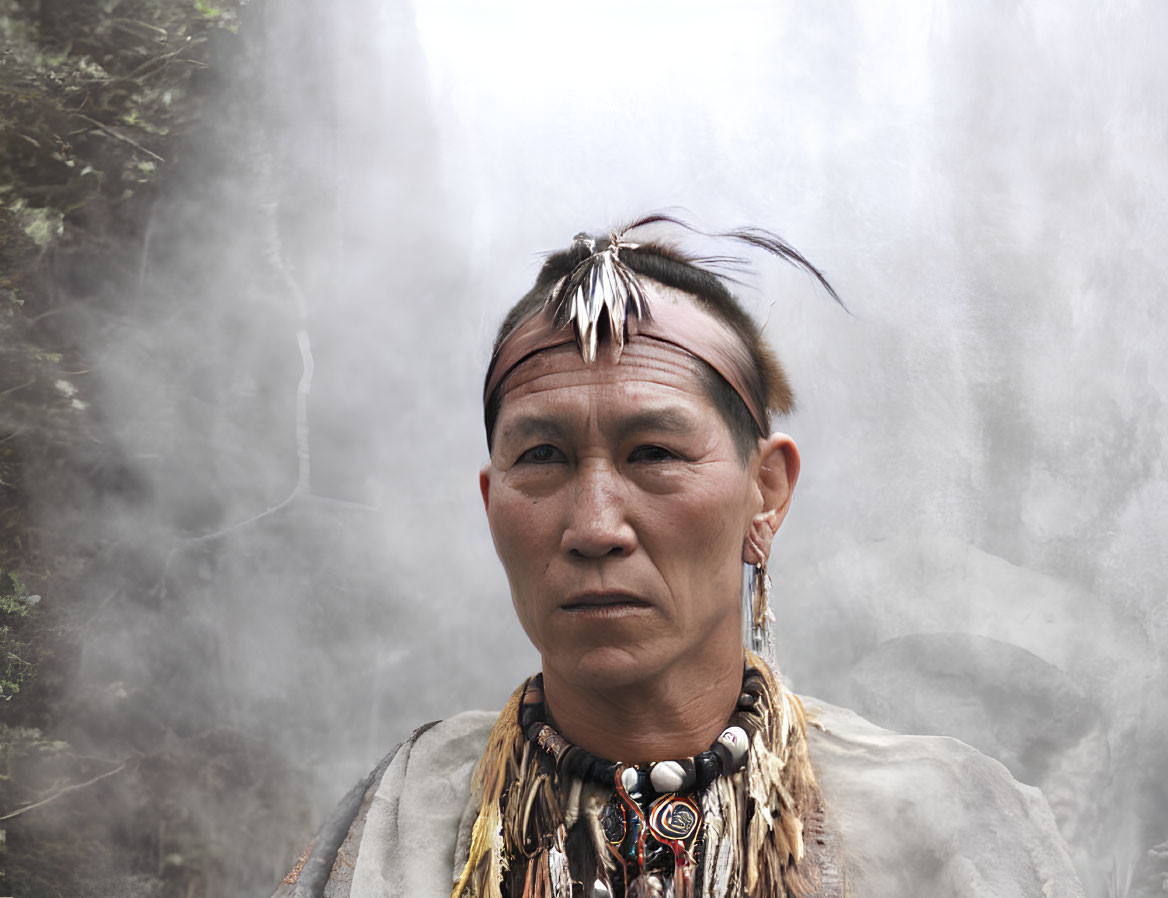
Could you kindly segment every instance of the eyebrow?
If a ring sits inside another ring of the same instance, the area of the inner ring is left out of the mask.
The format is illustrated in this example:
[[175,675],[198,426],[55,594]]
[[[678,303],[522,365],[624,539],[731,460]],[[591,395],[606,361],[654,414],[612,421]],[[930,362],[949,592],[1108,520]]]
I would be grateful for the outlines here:
[[502,432],[502,437],[522,440],[528,440],[534,438],[564,439],[567,429],[561,420],[553,416],[526,415],[508,423]]
[[[665,407],[643,409],[618,419],[611,428],[611,436],[618,441],[626,439],[632,434],[646,431],[679,435],[691,432],[697,428],[696,420],[689,411],[679,406],[663,406]],[[502,437],[519,440],[542,439],[563,440],[567,435],[569,429],[559,417],[552,415],[524,415],[508,423],[502,431]]]
[[636,433],[646,431],[679,435],[693,432],[697,427],[697,423],[693,415],[687,410],[679,406],[666,406],[662,407],[645,409],[619,419],[613,427],[613,435],[618,442],[623,440]]

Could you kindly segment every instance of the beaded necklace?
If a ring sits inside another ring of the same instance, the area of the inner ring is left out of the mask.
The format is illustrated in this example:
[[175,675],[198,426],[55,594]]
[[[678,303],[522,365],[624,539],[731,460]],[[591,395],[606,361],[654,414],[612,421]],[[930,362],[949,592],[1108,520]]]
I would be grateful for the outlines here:
[[544,699],[542,673],[527,682],[519,707],[519,723],[524,735],[553,761],[559,777],[574,777],[613,790],[600,813],[600,826],[617,874],[611,884],[598,879],[591,892],[595,898],[605,898],[636,882],[661,883],[671,877],[674,895],[690,894],[703,853],[703,814],[696,796],[721,777],[741,771],[748,757],[749,735],[736,721],[746,723],[746,716],[758,706],[765,685],[759,673],[747,667],[734,716],[709,749],[693,757],[633,765],[602,759],[567,741],[554,727]]
[[515,691],[496,722],[473,778],[475,817],[459,861],[461,868],[451,898],[707,898],[843,896],[834,858],[834,837],[827,833],[821,797],[808,759],[805,716],[798,700],[763,661],[748,651],[743,689],[726,729],[708,750],[690,758],[635,765],[601,759],[562,738],[545,705],[541,678],[533,678]]

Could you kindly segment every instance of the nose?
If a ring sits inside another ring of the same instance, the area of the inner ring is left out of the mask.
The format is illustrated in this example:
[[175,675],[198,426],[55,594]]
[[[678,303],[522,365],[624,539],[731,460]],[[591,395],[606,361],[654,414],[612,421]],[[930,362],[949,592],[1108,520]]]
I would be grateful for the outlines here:
[[627,498],[618,474],[609,467],[587,465],[578,471],[561,543],[562,550],[575,558],[598,559],[610,556],[618,557],[632,554],[637,542],[636,533],[627,516]]

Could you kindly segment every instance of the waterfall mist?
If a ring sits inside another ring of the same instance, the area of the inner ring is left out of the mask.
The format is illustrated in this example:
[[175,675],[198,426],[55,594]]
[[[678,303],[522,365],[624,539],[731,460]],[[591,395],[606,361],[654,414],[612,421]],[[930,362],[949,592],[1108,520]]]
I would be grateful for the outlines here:
[[533,4],[291,0],[253,5],[240,32],[241,52],[153,215],[139,318],[116,324],[79,309],[69,326],[94,368],[91,400],[121,460],[92,487],[41,503],[44,534],[92,535],[85,594],[86,636],[66,707],[68,738],[97,751],[127,744],[147,753],[231,732],[258,768],[284,770],[290,800],[216,805],[194,787],[175,798],[212,828],[223,815],[252,814],[273,855],[228,867],[226,893],[267,894],[336,799],[415,726],[473,707],[495,708],[539,661],[517,625],[482,512],[476,474],[485,457],[480,388],[495,325],[536,276],[542,253],[654,209],[679,209],[712,229],[754,224],[777,231],[825,271],[851,311],[845,314],[804,276],[763,257],[741,292],[789,368],[800,410],[780,425],[801,447],[804,472],[772,560],[781,665],[795,689],[853,709],[894,730],[956,735],[1047,794],[1089,895],[1158,895],[1168,839],[1166,477],[1168,374],[1164,246],[1168,244],[1168,121],[1162,59],[1168,9],[1155,3],[684,3]]

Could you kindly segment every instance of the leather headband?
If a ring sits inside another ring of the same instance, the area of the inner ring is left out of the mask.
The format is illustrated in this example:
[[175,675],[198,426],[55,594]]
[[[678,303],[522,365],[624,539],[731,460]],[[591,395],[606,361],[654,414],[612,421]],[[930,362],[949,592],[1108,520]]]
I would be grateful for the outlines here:
[[[739,395],[763,434],[769,434],[769,421],[764,409],[759,407],[746,388],[744,374],[753,364],[741,340],[728,325],[691,302],[659,298],[654,304],[650,315],[640,318],[630,315],[626,320],[628,339],[652,339],[672,346],[710,365]],[[484,390],[484,403],[517,367],[536,353],[577,341],[574,327],[570,323],[557,329],[546,307],[518,326],[506,340],[493,359]]]

